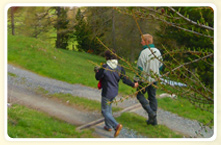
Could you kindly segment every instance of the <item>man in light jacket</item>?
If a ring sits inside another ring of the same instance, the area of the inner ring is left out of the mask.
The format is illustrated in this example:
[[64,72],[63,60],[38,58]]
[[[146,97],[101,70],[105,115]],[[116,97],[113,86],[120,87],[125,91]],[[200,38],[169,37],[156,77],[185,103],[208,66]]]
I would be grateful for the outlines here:
[[[146,112],[148,113],[148,117],[147,124],[156,125],[157,125],[157,117],[156,119],[157,113],[157,108],[156,89],[157,82],[156,78],[160,75],[160,71],[162,68],[162,57],[160,51],[156,48],[155,47],[153,43],[153,37],[149,34],[144,34],[141,38],[141,43],[143,47],[143,49],[140,53],[137,64],[139,73],[139,75],[135,77],[135,82],[139,82],[139,85],[138,90],[140,90],[137,95],[137,98]],[[148,101],[144,96],[147,91],[148,95]],[[143,87],[146,86],[148,87]]]

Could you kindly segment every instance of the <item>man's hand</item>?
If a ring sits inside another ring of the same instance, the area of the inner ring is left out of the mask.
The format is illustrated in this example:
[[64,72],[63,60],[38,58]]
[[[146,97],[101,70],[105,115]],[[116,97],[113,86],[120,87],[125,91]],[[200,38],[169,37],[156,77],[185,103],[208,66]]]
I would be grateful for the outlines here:
[[135,81],[134,86],[133,88],[137,88],[139,85],[137,81],[136,83]]

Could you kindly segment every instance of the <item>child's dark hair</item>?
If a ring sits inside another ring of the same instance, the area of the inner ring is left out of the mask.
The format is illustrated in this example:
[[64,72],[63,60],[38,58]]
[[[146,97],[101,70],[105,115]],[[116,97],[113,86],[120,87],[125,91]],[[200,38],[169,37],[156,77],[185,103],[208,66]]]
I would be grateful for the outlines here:
[[[110,52],[110,50],[106,50],[104,54],[106,59],[106,60],[117,59],[117,57],[115,52],[116,51],[112,49]],[[112,51],[112,52],[111,53],[111,51]]]

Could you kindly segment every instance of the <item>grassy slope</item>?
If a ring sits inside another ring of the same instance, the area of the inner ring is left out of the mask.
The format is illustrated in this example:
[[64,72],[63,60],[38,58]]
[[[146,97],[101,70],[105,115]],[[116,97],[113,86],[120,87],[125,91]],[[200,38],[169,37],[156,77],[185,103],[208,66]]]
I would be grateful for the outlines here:
[[17,105],[13,105],[12,107],[8,109],[8,133],[9,137],[14,138],[93,138],[92,131],[90,130],[85,130],[82,132],[77,132],[75,129],[77,128],[74,126],[54,118],[48,116],[48,115],[41,112],[36,111],[23,106]]
[[198,108],[193,105],[188,101],[186,99],[180,98],[176,99],[176,100],[169,98],[161,98],[163,99],[158,99],[158,104],[162,109],[167,110],[174,113],[179,115],[180,116],[194,120],[196,120],[204,124],[209,124],[209,126],[211,126],[214,124],[209,122],[214,118],[214,117],[212,113],[205,111],[202,110]]
[[153,126],[151,125],[147,125],[145,121],[146,119],[146,118],[133,113],[131,113],[125,112],[127,113],[123,113],[119,118],[118,116],[117,121],[121,122],[125,126],[133,130],[135,130],[141,134],[147,136],[149,138],[182,138],[183,136],[178,133],[175,132],[167,128],[166,126],[162,125]]
[[[105,58],[85,53],[78,52],[52,48],[47,44],[41,41],[37,40],[33,38],[29,38],[20,36],[14,36],[8,35],[8,62],[14,64],[18,65],[22,67],[37,73],[41,75],[49,77],[68,82],[73,84],[77,83],[96,88],[97,86],[97,82],[94,76],[95,75],[93,70],[94,66],[93,64],[89,63],[89,60],[95,63],[99,64],[105,62]],[[129,94],[133,91],[133,88],[122,84],[121,81],[119,91],[124,93]]]
[[[89,138],[94,137],[92,134],[92,130],[84,130],[81,132],[75,131],[76,127],[74,126],[54,118],[50,117],[43,113],[20,105],[14,105],[8,109],[8,133],[9,137],[14,138]],[[161,125],[155,126],[148,125],[148,127],[145,122],[145,118],[137,115],[133,113],[124,113],[116,119],[123,124],[127,128],[135,130],[139,133],[150,138],[182,138],[182,135],[176,133],[169,129],[165,126]],[[98,111],[100,107],[91,107]],[[81,103],[77,105],[83,106]]]

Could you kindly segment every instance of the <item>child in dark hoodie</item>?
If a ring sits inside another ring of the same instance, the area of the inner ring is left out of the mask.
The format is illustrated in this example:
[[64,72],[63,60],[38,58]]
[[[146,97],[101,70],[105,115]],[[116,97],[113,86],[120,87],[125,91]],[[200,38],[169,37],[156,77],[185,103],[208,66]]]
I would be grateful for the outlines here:
[[119,88],[118,84],[120,79],[122,79],[124,83],[132,87],[136,88],[138,87],[138,83],[134,83],[128,79],[125,75],[125,71],[124,68],[118,65],[118,61],[116,55],[115,55],[113,50],[112,52],[108,50],[106,51],[105,52],[106,64],[103,65],[102,68],[96,70],[96,74],[95,76],[96,80],[101,80],[102,92],[101,94],[102,96],[101,104],[102,114],[104,116],[105,120],[105,124],[104,129],[111,132],[112,128],[116,130],[115,131],[114,137],[117,137],[119,134],[123,126],[117,122],[114,118],[112,114],[112,103],[108,104],[108,102],[112,102],[114,99],[118,94],[118,88]]

